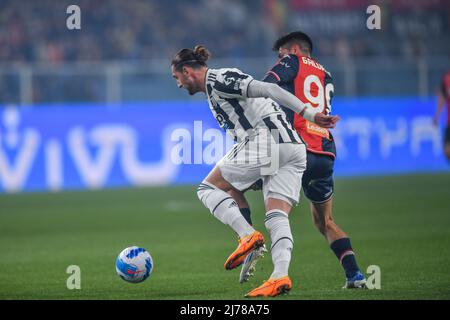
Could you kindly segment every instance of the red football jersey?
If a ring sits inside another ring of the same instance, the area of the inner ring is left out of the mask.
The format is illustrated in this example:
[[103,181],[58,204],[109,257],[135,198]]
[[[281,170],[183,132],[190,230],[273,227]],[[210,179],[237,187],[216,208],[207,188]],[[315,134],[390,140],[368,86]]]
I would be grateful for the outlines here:
[[[310,103],[317,111],[328,115],[331,111],[331,99],[333,95],[334,89],[331,76],[322,65],[312,58],[304,56],[298,56],[299,64],[299,69],[295,81],[295,94],[299,99],[305,103]],[[333,139],[328,129],[319,126],[305,119],[296,113],[294,116],[294,127],[300,134],[307,144],[307,149],[311,152],[330,155],[335,158],[335,150],[329,146]]]
[[[283,88],[296,96],[304,103],[309,103],[320,112],[328,115],[331,111],[331,100],[333,96],[334,89],[331,75],[326,71],[322,65],[310,57],[290,54],[283,57],[272,69],[268,71],[264,79],[267,82],[276,83]],[[335,158],[336,154],[336,149],[333,137],[328,129],[320,127],[314,123],[308,121],[288,108],[283,107],[287,117],[306,144],[309,152],[328,155]]]

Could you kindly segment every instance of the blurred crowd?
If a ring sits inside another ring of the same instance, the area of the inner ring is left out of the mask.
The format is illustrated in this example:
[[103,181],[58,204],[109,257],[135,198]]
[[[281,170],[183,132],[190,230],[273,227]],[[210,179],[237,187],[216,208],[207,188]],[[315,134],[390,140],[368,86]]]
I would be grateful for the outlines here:
[[[267,26],[264,22],[262,9],[257,3],[261,1],[217,0],[164,1],[158,0],[111,0],[103,1],[27,0],[7,1],[1,0],[0,5],[0,61],[53,61],[146,59],[170,56],[180,48],[200,42],[215,48],[218,56],[242,56],[257,55],[267,35]],[[66,7],[71,4],[77,4],[81,9],[81,31],[69,31],[66,27]],[[248,45],[242,46],[243,41]]]
[[[212,51],[213,58],[229,58],[233,65],[257,76],[262,76],[264,69],[270,67],[261,60],[273,62],[272,44],[278,36],[294,30],[302,30],[312,37],[314,44],[313,56],[326,65],[335,77],[339,91],[348,95],[404,94],[417,94],[419,79],[418,66],[427,65],[419,71],[431,80],[422,80],[423,92],[432,88],[450,57],[449,24],[450,0],[206,0],[0,0],[0,104],[11,103],[138,100],[187,98],[173,89],[173,82],[169,74],[156,70],[156,66],[166,66],[171,57],[182,48],[203,44]],[[374,3],[381,7],[381,30],[369,30],[366,26],[367,6]],[[65,24],[70,15],[66,11],[71,4],[79,5],[81,12],[81,30],[69,30]],[[108,69],[110,61],[129,62],[119,64],[123,69],[114,75]],[[82,69],[70,62],[94,62]],[[132,63],[140,72],[124,71]],[[386,76],[397,85],[385,85]],[[348,75],[348,71],[353,64],[353,75]],[[51,68],[47,62],[55,64]]]
[[[353,7],[359,1],[347,0],[353,12],[342,10],[327,13],[320,9],[308,8],[304,10],[305,4],[314,1],[281,0],[118,0],[1,0],[0,5],[0,61],[48,61],[52,62],[82,60],[113,60],[166,58],[172,56],[179,48],[191,46],[199,42],[213,48],[215,57],[256,57],[269,55],[272,42],[280,34],[290,30],[301,28],[312,34],[315,41],[318,55],[340,55],[343,59],[354,56],[387,55],[395,54],[410,57],[426,54],[429,47],[448,51],[450,41],[433,40],[434,33],[448,32],[448,12],[438,7],[432,13],[425,16],[418,13],[409,20],[383,18],[383,26],[389,28],[389,32],[380,33],[379,43],[367,40],[365,27],[365,15],[355,12],[355,8],[365,14],[364,6]],[[82,31],[69,31],[66,27],[66,7],[71,4],[78,4],[81,9]],[[383,12],[392,13],[389,6]],[[304,4],[299,9],[298,2]],[[431,41],[432,46],[427,45],[427,41]]]

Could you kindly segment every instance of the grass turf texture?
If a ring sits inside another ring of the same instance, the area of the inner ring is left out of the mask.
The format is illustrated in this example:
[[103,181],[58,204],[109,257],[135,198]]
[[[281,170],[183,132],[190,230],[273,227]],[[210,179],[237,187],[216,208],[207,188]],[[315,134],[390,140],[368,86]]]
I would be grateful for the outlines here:
[[[198,200],[194,187],[173,187],[60,193],[55,194],[39,193],[0,196],[0,299],[243,299],[244,294],[260,284],[270,276],[272,265],[270,254],[260,261],[255,275],[249,283],[238,284],[239,270],[226,271],[222,264],[238,244],[234,233],[211,216]],[[303,197],[301,204],[290,214],[295,243],[290,271],[294,286],[291,293],[275,299],[450,299],[450,174],[437,174],[336,180],[335,220],[350,236],[360,267],[365,271],[369,265],[378,265],[381,269],[381,290],[342,290],[344,276],[337,260],[324,239],[314,228],[310,216],[308,203]],[[132,245],[144,246],[151,253],[156,267],[149,279],[139,284],[126,283],[115,274],[115,258],[121,250]],[[253,191],[249,195],[255,227],[269,237],[263,225],[263,208],[261,194]],[[68,290],[66,267],[77,264],[81,269],[81,290]]]

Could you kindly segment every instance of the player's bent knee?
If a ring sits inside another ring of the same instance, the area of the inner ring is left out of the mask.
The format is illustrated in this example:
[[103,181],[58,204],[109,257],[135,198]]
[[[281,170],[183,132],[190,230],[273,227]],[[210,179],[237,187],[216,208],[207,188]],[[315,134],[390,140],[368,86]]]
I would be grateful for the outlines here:
[[265,203],[266,205],[266,209],[267,211],[276,210],[280,210],[289,214],[289,213],[291,209],[296,203],[294,200],[284,195],[277,193],[269,192],[266,197]]
[[212,184],[204,181],[197,187],[197,193],[198,197],[207,209],[208,208],[213,215],[218,211],[223,211],[223,206],[228,207],[234,206],[236,207],[238,206],[234,198],[224,191],[218,188]]
[[216,189],[216,187],[212,184],[205,181],[203,181],[197,188],[197,195],[199,199],[204,205],[208,207],[207,205],[207,201],[208,195]]

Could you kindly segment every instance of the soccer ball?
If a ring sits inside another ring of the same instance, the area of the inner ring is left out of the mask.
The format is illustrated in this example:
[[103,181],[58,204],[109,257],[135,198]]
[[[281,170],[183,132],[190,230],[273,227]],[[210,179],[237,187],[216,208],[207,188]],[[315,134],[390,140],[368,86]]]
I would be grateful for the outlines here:
[[119,276],[124,280],[128,282],[137,283],[141,282],[148,278],[151,273],[153,269],[153,261],[148,251],[143,248],[135,246],[133,246],[125,249],[120,253],[116,260],[116,271]]

